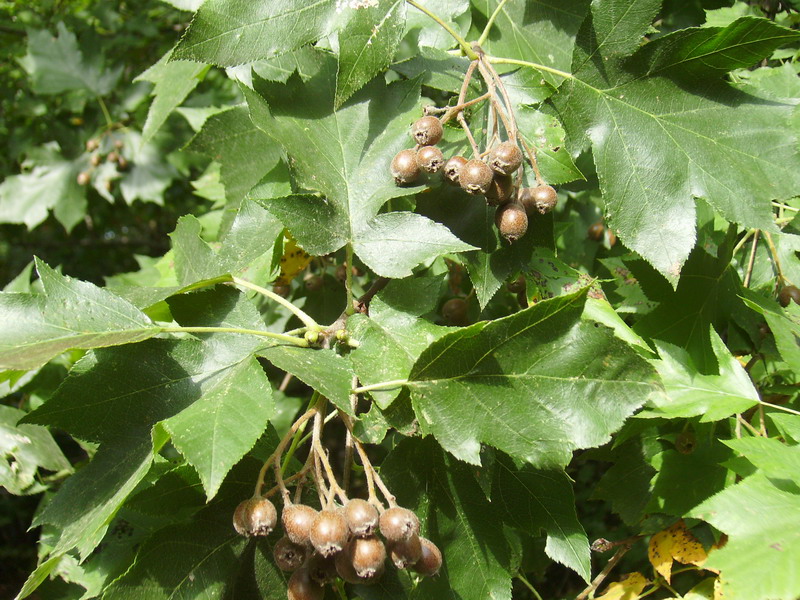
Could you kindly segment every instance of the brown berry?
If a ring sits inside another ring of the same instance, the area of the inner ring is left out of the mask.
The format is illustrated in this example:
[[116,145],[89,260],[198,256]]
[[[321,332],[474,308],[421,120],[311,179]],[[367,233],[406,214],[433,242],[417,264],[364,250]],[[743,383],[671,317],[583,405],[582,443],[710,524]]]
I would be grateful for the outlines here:
[[336,267],[334,274],[334,277],[339,281],[343,283],[346,281],[347,275],[347,270],[345,264],[341,264]]
[[605,228],[602,222],[596,222],[589,227],[587,231],[587,237],[591,240],[597,242],[601,242],[605,234]]
[[342,513],[337,510],[326,509],[319,512],[312,523],[309,538],[315,549],[322,555],[326,557],[331,556],[344,548],[348,540],[349,534],[349,530],[345,519]]
[[800,304],[800,289],[792,285],[790,285],[782,288],[779,293],[779,302],[782,307],[787,307],[792,301],[796,304]]
[[106,158],[107,162],[117,162],[119,159],[119,154],[115,151],[110,151]]
[[445,178],[450,184],[457,185],[459,184],[459,178],[461,170],[468,161],[463,156],[457,155],[447,160],[443,168]]
[[498,208],[495,215],[495,222],[502,236],[508,241],[512,243],[520,238],[526,233],[528,225],[528,218],[525,210],[519,204],[513,203],[509,203],[499,207]]
[[290,285],[284,284],[277,284],[273,286],[273,292],[278,295],[285,298],[289,296],[291,289]]
[[123,141],[118,139],[114,141],[114,148],[116,148],[118,150],[122,149],[124,147],[124,143]]
[[117,169],[120,171],[124,171],[128,170],[129,166],[128,160],[123,156],[119,156],[117,163]]
[[510,141],[507,141],[502,143],[490,152],[489,157],[489,166],[496,172],[503,175],[509,175],[518,169],[522,162],[522,154],[518,146]]
[[265,536],[269,534],[275,526],[277,521],[277,512],[272,502],[266,498],[250,498],[240,503],[235,510],[233,520],[234,527],[239,535],[250,537],[251,536]]
[[490,206],[495,206],[503,204],[512,199],[514,192],[513,180],[511,176],[496,174],[493,179],[485,195],[487,202]]
[[400,507],[394,507],[388,509],[381,514],[380,519],[380,530],[384,537],[390,542],[397,542],[402,540],[406,540],[419,533],[420,523],[418,518],[415,513],[408,509]]
[[361,537],[369,536],[373,534],[377,528],[379,516],[376,508],[368,502],[362,499],[356,498],[349,501],[344,508],[345,519],[351,532],[354,536]]
[[684,431],[677,435],[675,442],[675,447],[678,452],[682,454],[690,454],[696,449],[696,437],[694,433],[690,431]]
[[472,159],[467,162],[461,170],[459,176],[459,182],[462,188],[469,193],[474,194],[485,194],[489,188],[493,178],[493,173],[487,164],[480,160],[476,159]]
[[341,554],[345,559],[350,561],[358,577],[366,579],[372,579],[380,576],[384,570],[387,553],[383,542],[375,536],[361,538],[354,538],[349,542],[345,553]]
[[283,571],[293,571],[302,566],[305,561],[307,545],[296,544],[284,535],[275,545],[273,549],[273,555],[276,566]]
[[320,290],[323,286],[324,282],[322,277],[318,275],[308,275],[304,280],[304,284],[306,289],[310,292],[315,292]]
[[[370,542],[375,541],[383,547],[382,541],[374,538],[356,538],[349,543],[347,551],[336,554],[335,564],[338,575],[347,583],[368,585],[376,583],[383,574],[385,567],[385,546],[383,550],[383,558],[380,563],[374,562],[370,563],[370,559],[374,559],[376,550],[371,545],[362,545],[361,556],[354,559],[353,552],[357,552],[354,542]],[[368,575],[360,575],[356,569],[356,561],[362,568],[362,573],[372,573]],[[366,570],[363,565],[369,562],[369,566]]]
[[518,198],[518,202],[523,205],[529,216],[536,212],[543,214],[550,212],[556,206],[558,198],[556,190],[552,186],[546,185],[542,185],[532,188],[524,188],[519,191]]
[[417,152],[417,161],[420,167],[427,172],[432,173],[438,172],[442,167],[444,163],[444,157],[440,149],[434,146],[421,146]]
[[438,547],[432,542],[425,538],[420,538],[422,550],[422,555],[419,561],[414,565],[413,569],[421,575],[426,576],[433,576],[437,574],[442,564],[442,554]]
[[82,186],[87,185],[90,181],[91,177],[89,173],[85,171],[78,173],[77,179],[77,183]]
[[420,167],[417,160],[417,152],[412,149],[406,149],[397,153],[393,159],[391,165],[391,173],[397,185],[408,185],[416,182],[420,175]]
[[335,556],[328,557],[324,557],[318,553],[314,552],[309,559],[306,567],[312,580],[321,585],[325,585],[335,580],[338,574],[335,563]]
[[288,582],[287,591],[288,600],[322,600],[324,596],[324,588],[310,577],[307,568],[300,568],[293,573]]
[[454,325],[465,325],[467,320],[468,307],[467,302],[462,298],[453,298],[444,303],[441,310],[441,314],[448,323]]
[[92,166],[97,166],[101,163],[102,159],[102,156],[98,153],[93,153],[90,158],[90,162]]
[[283,529],[287,537],[295,544],[308,544],[310,532],[313,522],[319,512],[309,506],[301,504],[293,504],[284,507],[281,517]]
[[437,144],[441,139],[443,135],[443,128],[439,119],[432,116],[426,116],[419,119],[412,125],[411,134],[418,145],[423,146],[431,146]]
[[86,151],[88,152],[92,152],[98,149],[100,145],[99,139],[93,138],[86,141]]
[[422,558],[422,549],[419,535],[414,535],[407,539],[391,543],[390,548],[391,560],[398,569],[405,569],[416,564]]
[[516,294],[520,293],[524,293],[526,289],[526,281],[524,275],[519,275],[516,279],[506,284],[507,289],[511,292]]

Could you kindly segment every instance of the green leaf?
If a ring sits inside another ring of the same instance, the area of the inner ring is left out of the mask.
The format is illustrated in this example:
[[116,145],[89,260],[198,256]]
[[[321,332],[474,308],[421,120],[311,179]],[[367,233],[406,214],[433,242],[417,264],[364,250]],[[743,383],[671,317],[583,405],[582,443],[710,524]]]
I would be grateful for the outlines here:
[[164,203],[164,194],[172,182],[178,175],[176,169],[165,160],[163,150],[153,143],[144,141],[138,132],[128,128],[124,135],[125,144],[123,154],[129,161],[131,165],[130,172],[124,174],[120,183],[120,188],[124,201],[130,205],[137,199],[147,202]]
[[97,96],[105,96],[114,88],[122,71],[122,67],[106,71],[95,61],[85,60],[79,47],[75,35],[69,31],[63,23],[57,23],[58,34],[54,37],[48,30],[33,30],[28,33],[28,53],[19,61],[31,77],[33,91],[39,94],[60,94],[74,90],[85,90]]
[[151,94],[154,98],[149,110],[142,134],[143,142],[149,141],[165,122],[167,118],[184,100],[203,78],[207,69],[206,65],[199,65],[195,62],[181,61],[170,61],[172,50],[166,54],[156,63],[135,79],[135,81],[147,81],[154,84],[154,88]]
[[41,366],[57,355],[71,348],[94,348],[132,343],[149,338],[160,331],[147,316],[125,300],[92,284],[61,275],[36,258],[36,267],[44,290],[44,294],[0,293],[0,311],[6,324],[0,335],[0,369],[31,369]]
[[513,315],[488,323],[482,322],[447,335],[434,342],[417,360],[409,378],[414,408],[423,430],[433,434],[445,449],[467,462],[479,464],[480,442],[486,443],[541,468],[562,466],[569,462],[573,449],[593,447],[605,443],[622,422],[657,390],[654,371],[632,348],[614,336],[612,329],[580,319],[586,293],[584,289],[574,293],[543,301]]
[[[349,354],[361,384],[366,385],[407,378],[415,361],[426,347],[451,329],[439,326],[419,317],[435,309],[440,289],[443,283],[441,277],[416,277],[418,278],[393,281],[371,301],[369,316],[357,314],[348,319],[347,326],[349,333],[361,345]],[[400,387],[394,390],[376,390],[370,393],[381,408],[386,408],[402,392]]]
[[655,342],[661,359],[652,362],[660,374],[667,396],[653,396],[651,415],[672,418],[684,418],[700,416],[702,422],[719,420],[734,414],[742,412],[759,403],[759,395],[748,374],[727,348],[716,332],[712,328],[710,342],[719,367],[719,373],[705,375],[698,372],[689,354],[682,348],[662,342]]
[[511,460],[497,460],[497,474],[493,482],[492,501],[500,503],[507,522],[525,534],[535,536],[543,529],[547,535],[545,551],[550,558],[576,571],[585,581],[589,581],[591,573],[588,538],[577,518],[571,482],[563,470],[540,470],[527,465],[516,466]]
[[[444,50],[454,47],[456,43],[452,36],[426,14],[415,8],[408,8],[406,18],[406,30],[416,32],[414,37],[422,52],[430,48],[436,48]],[[471,21],[470,6],[469,0],[426,0],[424,6],[432,12],[440,17],[463,36],[467,35]]]
[[776,301],[766,298],[750,290],[742,290],[743,298],[746,305],[761,314],[765,319],[775,338],[775,343],[782,358],[794,370],[800,369],[800,348],[798,344],[800,340],[800,312],[795,305],[791,304],[783,310]]
[[[294,75],[285,85],[256,81],[256,92],[244,89],[253,121],[283,146],[290,157],[296,181],[300,188],[319,191],[324,197],[305,195],[271,200],[264,205],[283,221],[300,245],[312,254],[324,254],[335,251],[350,241],[361,259],[379,275],[396,278],[408,276],[417,264],[444,254],[472,249],[442,226],[417,214],[405,212],[377,213],[387,200],[407,194],[415,190],[397,188],[390,175],[389,165],[396,152],[408,145],[408,126],[419,113],[419,90],[417,82],[398,82],[389,86],[376,80],[337,111],[333,112],[334,80],[330,62],[313,81],[305,83]],[[392,105],[393,111],[383,110]]]
[[[561,125],[554,117],[528,107],[522,106],[517,111],[516,117],[520,133],[532,148],[536,148],[536,155],[539,168],[545,181],[552,185],[556,185],[584,178],[573,162],[567,150],[565,139],[566,135]],[[535,180],[528,183],[532,186],[536,185]],[[526,175],[532,177],[531,172]]]
[[339,66],[337,77],[335,99],[335,108],[339,108],[349,97],[390,64],[404,33],[405,15],[406,9],[404,0],[378,0],[377,2],[365,3],[365,7],[354,11],[354,15],[338,33],[339,51],[338,50]]
[[20,174],[7,177],[0,185],[0,223],[24,223],[29,230],[42,223],[51,211],[68,232],[85,216],[87,204],[85,189],[77,183],[77,176],[85,165],[81,162],[64,160],[58,147],[54,142],[31,153],[25,163],[30,169]]
[[203,154],[221,164],[221,176],[226,192],[226,198],[229,205],[236,206],[250,189],[275,167],[280,158],[279,151],[274,142],[254,125],[248,116],[246,107],[237,107],[210,116],[205,122],[200,132],[192,139],[187,149]]
[[0,463],[0,485],[9,492],[16,495],[39,493],[46,487],[38,482],[37,473],[40,469],[56,472],[72,470],[71,466],[52,436],[45,428],[33,425],[17,425],[18,421],[27,413],[14,407],[0,405],[0,453],[4,458]]
[[723,440],[723,443],[742,455],[749,461],[765,476],[774,479],[781,479],[793,481],[800,486],[800,445],[789,446],[776,439],[757,437]]
[[412,597],[417,598],[474,598],[511,599],[510,562],[510,549],[504,535],[499,507],[487,499],[468,466],[445,455],[431,438],[405,440],[396,446],[384,462],[381,472],[396,495],[399,504],[414,511],[422,521],[421,534],[435,542],[443,554],[443,566],[436,578],[423,578]]
[[[186,59],[223,66],[234,66],[279,55],[315,41],[334,31],[341,22],[337,17],[337,3],[333,0],[287,0],[277,3],[270,0],[210,0],[202,5],[197,12],[190,27],[173,52],[173,60]],[[346,8],[348,12],[354,9]]]
[[575,150],[590,142],[610,225],[626,246],[637,251],[675,285],[695,240],[695,208],[693,198],[703,198],[727,220],[749,227],[775,230],[769,200],[793,196],[800,190],[800,161],[793,144],[786,144],[787,125],[793,106],[765,101],[738,91],[721,79],[729,70],[751,65],[780,46],[798,39],[798,34],[763,19],[743,18],[723,28],[686,29],[655,39],[627,59],[661,3],[654,0],[627,1],[609,0],[593,4],[592,17],[585,20],[571,66],[574,77],[566,81],[553,101]]
[[703,519],[730,536],[725,546],[710,553],[704,567],[720,569],[724,595],[755,600],[792,600],[800,594],[800,571],[797,567],[800,562],[800,495],[779,489],[763,476],[754,475],[712,497],[692,511],[691,516]]

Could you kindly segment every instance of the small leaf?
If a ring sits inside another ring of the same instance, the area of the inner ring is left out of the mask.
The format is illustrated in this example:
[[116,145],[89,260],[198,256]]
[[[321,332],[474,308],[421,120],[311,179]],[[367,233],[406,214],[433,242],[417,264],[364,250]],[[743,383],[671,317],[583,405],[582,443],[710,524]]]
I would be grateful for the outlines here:
[[633,572],[622,576],[618,582],[613,582],[609,584],[604,593],[596,597],[606,600],[637,600],[644,589],[650,582],[641,573]]
[[0,368],[15,369],[31,369],[41,366],[57,355],[71,348],[93,348],[132,343],[149,338],[160,331],[147,316],[125,300],[92,284],[61,275],[36,258],[36,265],[45,294],[0,293],[0,311],[6,324],[0,339]]

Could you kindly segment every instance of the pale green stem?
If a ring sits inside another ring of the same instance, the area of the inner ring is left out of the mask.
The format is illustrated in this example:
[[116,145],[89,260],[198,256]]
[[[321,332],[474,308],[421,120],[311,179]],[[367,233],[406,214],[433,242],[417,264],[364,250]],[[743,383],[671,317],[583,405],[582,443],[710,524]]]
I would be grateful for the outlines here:
[[533,586],[525,577],[521,572],[516,573],[516,578],[520,580],[531,592],[537,600],[543,600],[541,596],[538,592]]
[[504,6],[508,0],[502,0],[495,9],[489,19],[486,25],[477,42],[479,46],[483,45],[488,37],[491,29],[497,17]]
[[486,55],[486,60],[493,64],[509,64],[523,66],[536,69],[542,71],[551,73],[564,78],[570,79],[574,78],[573,74],[537,63],[516,59],[495,57]]
[[98,96],[97,99],[100,106],[106,122],[107,129],[111,129],[114,124],[107,107],[102,97]]
[[226,327],[180,327],[162,327],[161,331],[167,333],[235,333],[253,335],[274,339],[298,346],[303,347],[309,347],[305,339],[295,337],[283,334],[258,330],[245,329]]
[[234,276],[232,280],[235,284],[255,291],[271,299],[285,307],[294,314],[309,328],[313,330],[320,330],[321,326],[310,316],[299,308],[281,296],[269,290],[251,282],[239,278]]
[[795,410],[790,408],[779,405],[774,404],[761,400],[760,404],[774,409],[784,411],[788,413],[800,416],[800,411]]
[[773,200],[772,205],[776,207],[791,211],[800,212],[800,208],[796,208],[779,202],[774,201]]
[[472,50],[468,42],[449,25],[437,15],[414,0],[406,0],[407,3],[416,8],[431,18],[449,33],[458,43],[461,48],[461,50],[470,60],[474,60],[477,58],[477,54]]
[[377,390],[384,390],[402,386],[410,383],[405,379],[400,379],[398,380],[393,380],[359,387],[352,390],[352,393],[362,393]]

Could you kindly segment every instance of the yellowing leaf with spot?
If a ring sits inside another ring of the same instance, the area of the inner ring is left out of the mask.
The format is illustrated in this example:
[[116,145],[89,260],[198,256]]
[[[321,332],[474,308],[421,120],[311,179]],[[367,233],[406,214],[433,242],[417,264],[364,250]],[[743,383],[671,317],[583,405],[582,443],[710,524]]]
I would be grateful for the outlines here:
[[648,548],[648,557],[655,570],[669,583],[671,578],[672,560],[685,564],[693,564],[697,566],[702,566],[707,558],[707,552],[693,534],[687,530],[684,522],[680,520],[667,529],[652,535]]
[[636,572],[625,575],[619,582],[611,583],[603,594],[597,597],[606,600],[637,600],[645,587],[650,582],[641,573]]
[[296,275],[306,268],[311,260],[310,255],[298,245],[294,239],[290,235],[284,245],[284,252],[280,260],[280,274],[276,281],[276,285],[288,285]]

